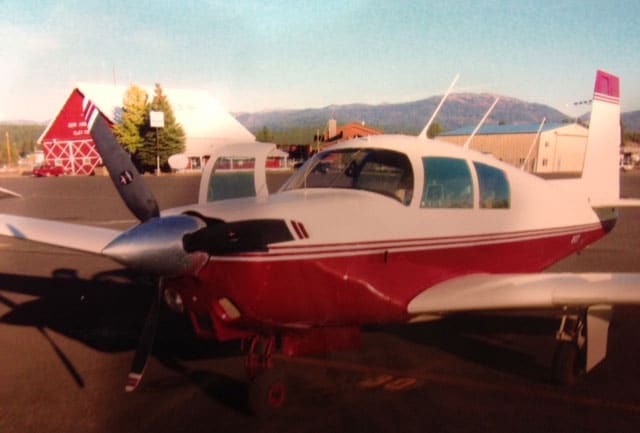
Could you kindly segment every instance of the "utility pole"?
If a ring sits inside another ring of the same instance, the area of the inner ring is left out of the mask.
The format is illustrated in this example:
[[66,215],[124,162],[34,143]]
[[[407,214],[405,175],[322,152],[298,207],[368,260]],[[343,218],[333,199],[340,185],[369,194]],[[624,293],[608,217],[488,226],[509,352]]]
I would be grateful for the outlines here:
[[160,166],[159,143],[159,128],[164,128],[164,112],[160,111],[150,111],[150,126],[156,128],[156,175],[159,176],[160,174]]
[[11,166],[12,157],[11,155],[10,136],[8,131],[7,130],[5,134],[6,140],[7,152],[7,156],[8,166]]

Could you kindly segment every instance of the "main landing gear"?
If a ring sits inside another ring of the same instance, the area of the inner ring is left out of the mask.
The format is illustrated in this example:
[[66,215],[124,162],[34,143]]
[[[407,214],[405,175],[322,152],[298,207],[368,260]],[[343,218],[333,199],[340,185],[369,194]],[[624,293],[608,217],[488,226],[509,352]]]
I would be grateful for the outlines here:
[[553,382],[563,385],[574,385],[580,376],[585,373],[586,369],[586,310],[577,314],[569,314],[565,312],[556,335],[557,344],[552,363],[552,367],[551,378]]
[[259,417],[266,418],[276,413],[284,407],[288,396],[288,388],[285,374],[283,370],[273,367],[273,354],[276,348],[276,340],[274,336],[252,336],[247,341],[248,351],[245,363],[245,371],[250,382],[248,392],[248,405],[250,410]]

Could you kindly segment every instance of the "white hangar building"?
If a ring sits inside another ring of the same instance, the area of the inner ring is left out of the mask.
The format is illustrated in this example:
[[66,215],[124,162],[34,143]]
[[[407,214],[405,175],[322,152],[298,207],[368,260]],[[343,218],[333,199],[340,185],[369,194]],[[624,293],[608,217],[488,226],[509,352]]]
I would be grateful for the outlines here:
[[[241,142],[254,142],[256,138],[213,98],[208,92],[199,90],[166,88],[162,89],[172,107],[176,120],[184,127],[186,138],[185,153],[189,160],[189,169],[201,169],[211,153],[212,147]],[[112,124],[118,123],[122,110],[123,98],[129,86],[121,86],[101,84],[79,83],[71,94],[78,93],[89,98]],[[154,95],[154,87],[138,86],[146,91],[150,102]]]
[[[503,161],[519,167],[527,161],[526,170],[538,173],[577,173],[582,172],[588,133],[587,128],[578,124],[554,123],[549,123],[544,125],[537,140],[536,135],[540,124],[506,125],[483,125],[470,143],[470,148],[489,154]],[[463,145],[475,127],[464,127],[441,134],[437,138],[459,145]]]

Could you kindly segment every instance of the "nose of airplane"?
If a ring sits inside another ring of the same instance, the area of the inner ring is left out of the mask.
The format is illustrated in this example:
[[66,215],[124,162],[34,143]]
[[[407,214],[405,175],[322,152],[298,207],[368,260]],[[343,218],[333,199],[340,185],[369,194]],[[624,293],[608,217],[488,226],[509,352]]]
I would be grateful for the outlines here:
[[198,251],[189,253],[185,251],[183,244],[183,237],[206,226],[205,222],[198,218],[185,215],[154,217],[132,228],[116,238],[103,249],[102,254],[122,264],[131,269],[160,276],[175,276],[196,269],[207,261],[208,254]]

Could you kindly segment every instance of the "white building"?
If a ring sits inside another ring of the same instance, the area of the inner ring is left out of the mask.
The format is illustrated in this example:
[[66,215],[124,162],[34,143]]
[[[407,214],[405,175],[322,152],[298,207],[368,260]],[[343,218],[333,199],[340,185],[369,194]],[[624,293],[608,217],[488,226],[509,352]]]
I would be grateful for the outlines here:
[[[211,149],[216,146],[242,142],[254,142],[256,138],[227,111],[206,91],[187,89],[162,88],[172,108],[177,122],[183,126],[186,135],[185,152],[190,162],[190,169],[201,169],[211,153]],[[83,94],[91,100],[110,121],[117,124],[121,113],[124,95],[129,86],[120,86],[99,84],[81,83],[76,87]],[[146,91],[150,102],[154,95],[154,87],[138,86]]]
[[[588,129],[578,124],[549,123],[544,125],[538,138],[536,134],[540,125],[533,124],[519,125],[484,125],[472,140],[470,144],[470,148],[492,155],[501,160],[519,167],[525,163],[528,171],[539,173],[578,173],[582,171],[588,133]],[[464,127],[441,134],[438,138],[456,144],[463,145],[475,127]]]

